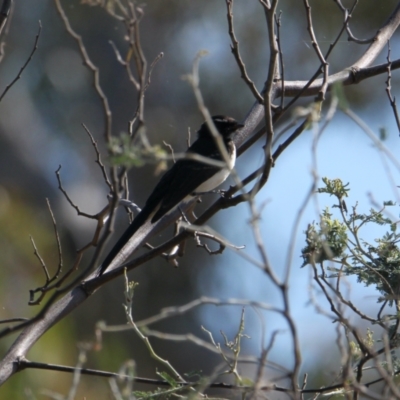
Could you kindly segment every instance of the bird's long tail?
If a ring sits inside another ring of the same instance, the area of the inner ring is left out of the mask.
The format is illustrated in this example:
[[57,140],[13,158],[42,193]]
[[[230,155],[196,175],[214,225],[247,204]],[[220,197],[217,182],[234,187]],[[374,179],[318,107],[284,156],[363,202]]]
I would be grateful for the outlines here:
[[[114,246],[111,250],[107,255],[100,267],[99,276],[103,274],[108,267],[115,261],[120,265],[126,260],[135,248],[135,247],[131,246],[124,253],[123,249],[128,243],[135,239],[135,233],[144,225],[148,222],[150,223],[150,219],[152,215],[151,211],[145,208],[139,213]],[[138,238],[138,242],[136,247],[142,243],[145,237],[141,238]]]

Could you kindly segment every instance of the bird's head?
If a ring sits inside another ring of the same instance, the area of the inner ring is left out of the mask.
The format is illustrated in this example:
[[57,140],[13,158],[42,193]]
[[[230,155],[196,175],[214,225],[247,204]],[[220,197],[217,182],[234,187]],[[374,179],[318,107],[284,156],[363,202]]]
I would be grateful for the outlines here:
[[[212,120],[215,126],[218,131],[223,137],[227,137],[232,134],[237,130],[243,127],[244,125],[239,123],[234,119],[230,117],[221,115],[212,116]],[[207,136],[211,136],[210,129],[205,121],[201,126],[198,132],[198,137]]]

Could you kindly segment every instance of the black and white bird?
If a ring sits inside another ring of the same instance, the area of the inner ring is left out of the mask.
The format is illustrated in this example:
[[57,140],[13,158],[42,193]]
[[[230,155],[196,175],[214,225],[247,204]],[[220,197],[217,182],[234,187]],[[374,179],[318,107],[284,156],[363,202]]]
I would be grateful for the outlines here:
[[[145,205],[108,254],[100,267],[99,275],[103,274],[108,267],[117,260],[119,266],[130,254],[123,254],[128,242],[133,241],[140,228],[146,224],[154,224],[167,214],[174,210],[180,205],[191,200],[199,194],[211,191],[226,180],[235,164],[236,156],[236,148],[231,135],[244,126],[231,117],[218,115],[211,118],[221,137],[229,159],[224,158],[206,122],[203,123],[197,133],[199,138],[189,147],[186,153],[187,157],[180,158],[162,177],[147,200]],[[209,162],[199,160],[202,156],[210,160]]]

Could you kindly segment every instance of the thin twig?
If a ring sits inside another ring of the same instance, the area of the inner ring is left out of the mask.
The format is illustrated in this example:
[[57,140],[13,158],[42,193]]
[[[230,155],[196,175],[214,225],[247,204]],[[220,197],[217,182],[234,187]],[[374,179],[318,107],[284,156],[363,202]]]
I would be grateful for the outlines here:
[[126,270],[125,268],[125,275],[124,273],[125,281],[125,303],[124,305],[127,322],[131,327],[137,335],[143,342],[149,351],[152,358],[159,362],[173,374],[174,378],[180,381],[184,382],[184,380],[178,372],[172,365],[169,361],[162,358],[155,352],[147,336],[143,334],[133,319],[132,314],[133,294],[135,286],[134,282],[129,282]]
[[284,84],[285,80],[284,69],[283,56],[280,37],[281,19],[281,14],[280,12],[279,17],[275,15],[274,15],[276,26],[276,30],[277,44],[279,51],[279,57],[280,75],[281,87],[280,104],[280,108],[283,109],[285,97],[285,88]]
[[111,191],[112,189],[112,185],[110,181],[109,180],[107,172],[105,166],[102,161],[101,156],[101,154],[96,141],[88,128],[83,122],[82,126],[88,135],[90,139],[96,155],[96,162],[99,166],[103,176],[104,181],[109,188]]
[[257,399],[258,392],[262,386],[263,378],[263,373],[266,362],[269,354],[272,349],[275,342],[276,337],[280,331],[276,330],[272,332],[271,337],[267,346],[262,350],[259,364],[257,369],[255,382],[254,385],[254,392],[252,398],[253,399]]
[[254,188],[252,198],[264,186],[267,181],[274,162],[272,158],[272,145],[274,133],[273,118],[272,116],[273,102],[275,96],[274,87],[274,83],[276,79],[279,79],[279,51],[275,29],[275,21],[276,9],[278,4],[278,0],[272,0],[271,7],[268,9],[264,7],[267,25],[270,50],[270,56],[267,79],[263,89],[264,99],[263,105],[264,105],[266,136],[266,141],[264,149],[265,160],[263,173],[258,182],[258,186]]
[[[287,111],[292,105],[296,103],[299,98],[306,93],[308,89],[321,73],[322,63],[318,68],[314,74],[304,85],[294,96],[290,101],[284,108],[282,111],[283,112]],[[349,13],[346,11],[343,24],[333,43],[330,45],[328,50],[323,58],[326,62],[330,55],[337,44],[342,34],[346,27],[346,25],[351,17],[356,5],[359,0],[355,0],[352,8]],[[289,92],[288,83],[289,82],[285,82],[285,91]],[[327,80],[329,83],[328,89],[334,82],[329,82],[329,76]],[[323,80],[319,86],[318,91],[320,91],[320,87],[323,83]],[[353,72],[357,73],[356,71]]]
[[19,72],[16,77],[12,80],[10,84],[7,85],[3,92],[0,96],[0,103],[4,97],[12,86],[21,78],[21,76],[25,69],[31,61],[35,53],[38,48],[38,43],[40,36],[42,28],[41,22],[39,20],[39,27],[38,32],[36,36],[33,48],[28,58],[21,68]]
[[54,231],[54,233],[57,245],[58,255],[58,267],[56,272],[53,279],[57,279],[60,273],[62,272],[63,264],[62,249],[60,237],[58,232],[56,220],[53,212],[51,206],[49,199],[47,198],[46,200],[49,212],[52,220]]
[[46,278],[46,285],[50,280],[50,275],[43,259],[40,255],[35,243],[35,242],[32,236],[30,236],[30,238],[32,245],[34,249],[34,254],[39,261],[40,265],[41,265]]
[[16,322],[27,321],[30,319],[28,318],[24,318],[20,317],[22,318],[16,318],[2,319],[0,320],[0,324],[12,323]]
[[388,42],[388,52],[387,57],[388,65],[387,70],[386,91],[391,106],[393,111],[396,122],[398,128],[399,134],[400,136],[400,120],[397,108],[396,99],[396,98],[392,96],[391,89],[391,67],[392,65],[390,57],[391,50],[390,46],[390,42]]
[[125,67],[129,80],[135,88],[136,90],[140,90],[140,85],[139,83],[133,75],[132,70],[130,67],[130,63],[124,60],[114,42],[110,40],[109,42],[114,51],[116,58],[119,63]]
[[77,205],[73,202],[64,188],[62,184],[60,172],[62,168],[60,164],[58,168],[55,172],[59,186],[58,187],[59,189],[63,194],[68,202],[76,211],[79,216],[83,216],[90,219],[98,219],[98,216],[96,215],[87,214],[87,213],[81,211]]
[[112,126],[112,113],[110,109],[107,97],[103,91],[100,84],[100,73],[98,68],[94,65],[89,56],[86,49],[81,36],[76,33],[71,26],[68,18],[61,4],[60,0],[54,0],[58,14],[59,14],[64,24],[65,28],[68,33],[76,42],[78,46],[84,65],[92,72],[93,80],[93,85],[102,103],[103,107],[105,127],[104,136],[106,143],[110,143],[111,138]]
[[258,102],[261,104],[263,103],[263,98],[257,89],[254,83],[248,75],[245,65],[241,57],[239,47],[239,43],[237,39],[234,31],[233,20],[233,0],[226,0],[227,10],[227,15],[229,30],[228,30],[231,41],[231,50],[241,73],[241,76]]
[[150,65],[148,75],[147,81],[145,85],[144,90],[145,91],[147,90],[151,83],[151,79],[153,71],[153,70],[160,60],[164,57],[164,53],[162,52],[159,53],[159,54],[153,61]]
[[349,25],[349,21],[352,13],[359,1],[360,0],[355,0],[352,7],[352,10],[349,12],[347,8],[345,8],[341,2],[341,0],[334,0],[338,7],[343,11],[346,23],[345,24],[345,28],[348,34],[348,41],[350,41],[354,42],[358,44],[367,44],[372,43],[375,39],[375,37],[374,37],[367,39],[359,39],[355,37],[352,33]]
[[320,61],[323,73],[323,80],[318,96],[316,100],[321,102],[325,100],[325,95],[328,88],[329,66],[318,44],[314,31],[312,19],[311,7],[308,0],[303,0],[306,9],[307,21],[307,28],[309,32],[311,40],[312,45]]

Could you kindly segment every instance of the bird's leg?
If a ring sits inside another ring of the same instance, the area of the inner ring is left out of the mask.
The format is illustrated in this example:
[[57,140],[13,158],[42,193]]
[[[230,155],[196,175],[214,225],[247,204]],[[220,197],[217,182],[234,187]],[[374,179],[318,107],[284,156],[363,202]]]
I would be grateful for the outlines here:
[[[190,225],[191,223],[189,220],[188,215],[191,215],[193,220],[197,219],[196,218],[194,214],[195,203],[193,203],[193,205],[189,207],[189,208],[185,214],[182,210],[181,211],[182,217],[176,222],[175,227],[174,236],[178,235],[181,230],[181,226],[180,222],[182,218],[186,223]],[[183,257],[185,250],[186,241],[184,239],[182,242],[172,248],[168,254],[168,259],[172,260],[176,260],[176,258],[181,257]],[[198,201],[201,201],[199,197]]]
[[216,191],[222,198],[229,198],[233,196],[228,194],[229,190],[229,189],[227,190],[221,189]]
[[[166,256],[166,259],[176,267],[180,266],[179,265],[176,259],[183,256],[184,251],[182,251],[181,247],[184,246],[185,240],[181,243],[176,245],[170,250]],[[180,221],[181,217],[176,221],[174,231],[174,236],[178,235],[180,231]]]
[[220,189],[215,189],[207,192],[203,192],[199,193],[197,192],[193,194],[199,196],[203,195],[218,194],[222,196],[220,197],[227,197],[228,190]]

